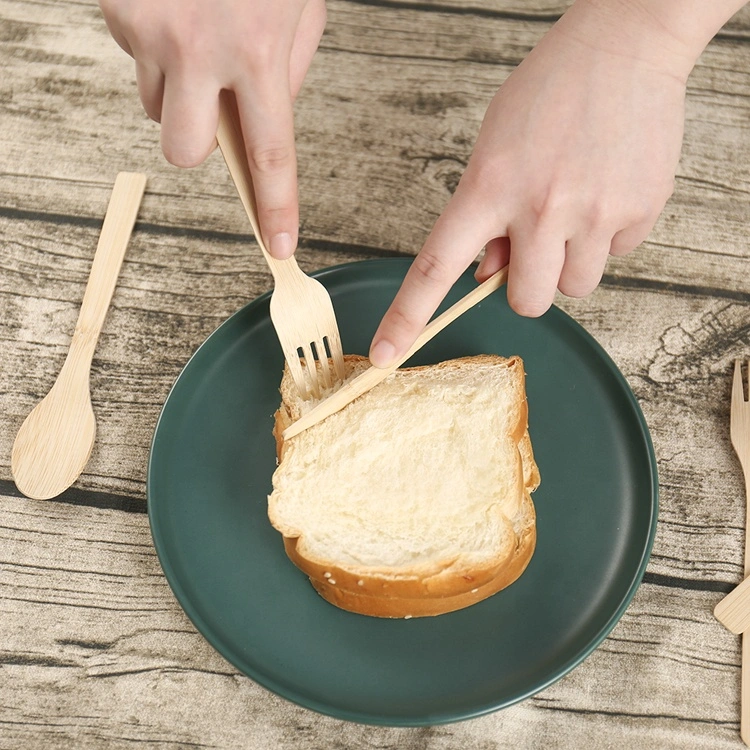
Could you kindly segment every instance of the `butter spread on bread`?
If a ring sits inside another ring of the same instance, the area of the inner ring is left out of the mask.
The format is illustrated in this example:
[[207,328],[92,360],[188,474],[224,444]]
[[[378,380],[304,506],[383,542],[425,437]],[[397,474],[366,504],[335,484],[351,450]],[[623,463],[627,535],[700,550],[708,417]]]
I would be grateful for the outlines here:
[[[435,615],[469,606],[508,586],[523,572],[533,553],[536,539],[535,515],[530,493],[540,484],[529,435],[523,363],[520,358],[479,355],[422,367],[401,369],[337,413],[285,442],[281,436],[284,429],[318,402],[300,399],[288,370],[281,383],[282,403],[274,418],[279,465],[274,475],[268,510],[271,523],[283,535],[286,554],[309,577],[313,586],[327,601],[350,611],[381,617],[412,617]],[[347,356],[347,377],[354,377],[370,365],[365,357]]]

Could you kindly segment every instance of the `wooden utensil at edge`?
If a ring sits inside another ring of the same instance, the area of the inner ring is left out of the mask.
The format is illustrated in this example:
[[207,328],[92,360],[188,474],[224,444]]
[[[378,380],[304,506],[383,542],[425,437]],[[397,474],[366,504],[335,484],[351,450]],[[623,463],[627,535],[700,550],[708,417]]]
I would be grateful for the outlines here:
[[344,385],[283,431],[283,439],[290,439],[318,422],[342,409],[353,400],[373,388],[392,373],[438,333],[457,318],[506,283],[508,274],[507,265],[494,274],[429,323],[406,353],[387,368],[377,368],[372,366],[355,378]]
[[144,192],[147,178],[144,174],[121,172],[117,176],[105,217],[69,352],[57,379],[49,392],[27,417],[17,435],[12,449],[11,470],[18,489],[27,496],[36,499],[47,499],[57,496],[71,485],[83,470],[90,456],[95,438],[96,424],[90,398],[89,383],[90,366],[99,336],[115,287],[120,268]]
[[[730,418],[730,427],[731,441],[742,467],[745,480],[746,494],[746,512],[744,569],[745,581],[716,606],[714,613],[721,622],[729,621],[732,625],[731,629],[742,627],[741,686],[741,699],[740,732],[743,742],[750,747],[750,631],[745,632],[743,624],[746,614],[742,612],[742,605],[748,601],[746,593],[750,571],[750,400],[745,400],[742,373],[742,363],[736,359],[734,370]],[[750,372],[747,378],[750,385]]]
[[[240,118],[234,94],[224,89],[220,96],[219,125],[217,132],[217,141],[253,229],[257,243],[273,275],[274,287],[270,302],[270,316],[295,385],[303,398],[320,395],[321,389],[343,380],[345,375],[344,356],[337,321],[330,295],[321,282],[307,275],[300,269],[294,256],[284,260],[277,260],[268,252],[260,230],[255,192],[244,143]],[[333,364],[332,373],[326,354],[326,341]],[[320,364],[318,368],[312,349],[313,344]],[[299,354],[301,350],[304,368]]]
[[727,629],[736,634],[741,634],[750,628],[750,577],[747,577],[718,603],[714,610],[714,615]]

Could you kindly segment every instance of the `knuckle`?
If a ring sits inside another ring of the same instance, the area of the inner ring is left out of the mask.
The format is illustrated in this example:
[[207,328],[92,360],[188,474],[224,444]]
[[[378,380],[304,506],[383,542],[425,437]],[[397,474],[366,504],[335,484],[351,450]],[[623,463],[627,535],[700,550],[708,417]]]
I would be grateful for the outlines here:
[[412,316],[408,315],[405,309],[396,305],[388,312],[387,323],[389,330],[399,338],[406,338],[415,326],[415,322]]
[[464,202],[472,205],[474,210],[500,221],[507,220],[508,205],[515,205],[517,197],[502,176],[510,172],[502,165],[490,161],[470,160],[469,164],[458,181],[454,194],[454,199],[459,198]]
[[446,262],[439,256],[433,253],[422,252],[417,255],[414,260],[412,266],[412,271],[421,282],[431,286],[443,285],[450,282],[450,269]]
[[603,197],[596,197],[588,202],[583,211],[583,219],[585,227],[590,231],[599,229],[612,225],[614,213],[613,208],[609,201]]
[[[167,20],[162,16],[155,20],[146,15],[132,22],[144,31],[140,33],[151,47],[160,51],[159,56],[170,70],[184,73],[199,70],[202,61],[210,59],[214,54],[215,47],[205,24],[196,11],[191,12],[187,11]],[[147,14],[149,10],[141,9],[140,13]]]
[[280,45],[277,40],[277,34],[273,28],[261,26],[253,28],[253,33],[248,35],[245,41],[235,49],[235,53],[241,66],[253,76],[261,81],[266,80],[272,71],[278,72],[284,60]]
[[566,212],[569,201],[566,191],[560,188],[556,183],[552,183],[544,190],[536,193],[529,201],[528,206],[531,217],[532,223],[537,226],[544,226],[553,221]]
[[283,205],[267,205],[259,201],[258,207],[258,211],[261,224],[265,231],[271,233],[278,231],[289,231],[289,227],[296,227],[298,224],[298,212],[293,206]]
[[252,170],[262,174],[276,173],[292,166],[294,159],[294,151],[290,146],[280,145],[270,145],[266,146],[257,146],[250,149],[249,156]]
[[636,225],[648,225],[650,229],[656,222],[664,207],[674,191],[674,178],[669,181],[661,184],[652,190],[647,191],[641,194],[629,213],[626,217],[626,223]]

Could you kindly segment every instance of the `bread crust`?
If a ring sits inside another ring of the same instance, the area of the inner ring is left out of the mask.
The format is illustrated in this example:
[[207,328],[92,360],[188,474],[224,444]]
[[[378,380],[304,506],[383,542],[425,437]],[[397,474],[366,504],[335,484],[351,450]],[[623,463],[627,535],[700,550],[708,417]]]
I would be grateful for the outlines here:
[[509,521],[504,518],[510,542],[500,555],[489,566],[468,569],[463,565],[454,570],[455,559],[447,561],[444,567],[422,572],[416,571],[408,575],[400,575],[391,570],[366,572],[348,569],[328,563],[321,563],[307,557],[298,550],[300,537],[283,537],[285,550],[291,561],[310,578],[321,581],[333,582],[338,589],[359,595],[383,596],[413,598],[442,598],[466,593],[495,579],[511,562],[516,550],[514,542],[515,531]]
[[[499,555],[487,565],[470,569],[456,560],[445,560],[440,566],[421,570],[413,568],[405,576],[391,570],[356,570],[352,565],[348,568],[313,559],[304,553],[304,537],[283,535],[285,551],[292,562],[309,577],[314,587],[327,601],[349,611],[383,617],[427,616],[460,609],[490,596],[511,583],[523,572],[534,550],[536,536],[534,508],[529,495],[539,484],[539,473],[534,458],[528,431],[528,412],[524,389],[517,422],[510,434],[518,449],[519,475],[519,493],[523,493],[522,507],[514,525],[506,518],[509,542]],[[294,438],[287,444],[283,438],[283,430],[300,416],[293,384],[287,372],[281,386],[282,402],[273,419],[278,461],[282,461],[285,453]],[[518,367],[524,379],[523,362],[519,357],[504,358],[494,355],[478,355],[408,370],[460,368],[465,362],[495,364],[501,361],[509,367]],[[348,374],[368,362],[364,357],[349,355],[345,359]]]
[[386,595],[371,595],[365,592],[352,592],[327,579],[321,580],[311,577],[310,581],[318,593],[330,603],[344,610],[363,615],[387,618],[413,618],[439,615],[465,608],[486,599],[515,582],[527,568],[535,549],[536,537],[535,511],[530,496],[526,492],[522,513],[526,525],[520,529],[514,550],[508,563],[494,578],[463,593],[445,596],[411,597],[402,597]]

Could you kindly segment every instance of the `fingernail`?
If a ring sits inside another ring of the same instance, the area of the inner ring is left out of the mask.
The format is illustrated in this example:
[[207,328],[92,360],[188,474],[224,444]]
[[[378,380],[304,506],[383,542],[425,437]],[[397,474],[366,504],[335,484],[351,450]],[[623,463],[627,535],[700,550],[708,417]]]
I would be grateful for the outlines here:
[[392,363],[395,358],[396,352],[395,346],[387,340],[381,339],[372,348],[370,352],[370,361],[375,367],[384,368],[388,367]]
[[274,258],[281,259],[287,259],[294,253],[295,247],[291,235],[288,233],[278,233],[271,238],[269,245],[269,252]]
[[485,254],[481,259],[475,271],[474,276],[476,280],[481,280],[484,272],[484,269],[486,265],[487,255]]

